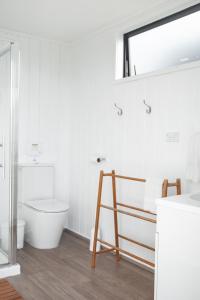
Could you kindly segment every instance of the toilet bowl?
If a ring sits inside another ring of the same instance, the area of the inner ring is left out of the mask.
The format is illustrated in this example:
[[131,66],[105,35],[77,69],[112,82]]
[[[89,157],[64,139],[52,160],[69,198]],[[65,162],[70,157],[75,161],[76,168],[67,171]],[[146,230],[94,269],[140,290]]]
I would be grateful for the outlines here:
[[39,199],[35,200],[29,200],[22,204],[22,214],[23,218],[26,222],[25,237],[25,241],[29,243],[32,246],[39,249],[47,249],[56,248],[59,244],[60,240],[66,220],[67,214],[69,207],[65,202],[54,199],[44,199],[40,200]]

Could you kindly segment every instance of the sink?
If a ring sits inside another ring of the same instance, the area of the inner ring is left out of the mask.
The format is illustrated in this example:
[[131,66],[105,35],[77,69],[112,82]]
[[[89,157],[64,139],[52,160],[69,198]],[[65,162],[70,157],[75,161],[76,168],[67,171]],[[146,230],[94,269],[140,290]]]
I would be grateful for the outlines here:
[[200,193],[196,193],[198,194],[193,194],[189,197],[194,200],[200,201]]

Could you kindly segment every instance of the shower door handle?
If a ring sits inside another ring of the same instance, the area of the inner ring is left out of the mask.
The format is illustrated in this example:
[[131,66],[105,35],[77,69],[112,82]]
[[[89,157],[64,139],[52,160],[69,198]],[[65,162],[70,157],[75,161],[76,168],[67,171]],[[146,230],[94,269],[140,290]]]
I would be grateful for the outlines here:
[[5,139],[3,135],[2,142],[1,144],[0,142],[0,148],[2,148],[2,162],[0,164],[0,168],[3,168],[3,179],[5,179]]

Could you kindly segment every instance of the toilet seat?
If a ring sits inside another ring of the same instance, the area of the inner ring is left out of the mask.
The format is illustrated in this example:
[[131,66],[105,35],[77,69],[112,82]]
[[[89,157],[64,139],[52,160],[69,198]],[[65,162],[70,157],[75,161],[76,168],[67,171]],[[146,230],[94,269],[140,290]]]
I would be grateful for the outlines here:
[[42,212],[49,213],[57,213],[66,212],[69,208],[68,204],[63,201],[59,201],[55,199],[42,199],[44,200],[39,199],[37,200],[30,200],[25,203],[24,204],[29,207],[34,209],[35,210]]

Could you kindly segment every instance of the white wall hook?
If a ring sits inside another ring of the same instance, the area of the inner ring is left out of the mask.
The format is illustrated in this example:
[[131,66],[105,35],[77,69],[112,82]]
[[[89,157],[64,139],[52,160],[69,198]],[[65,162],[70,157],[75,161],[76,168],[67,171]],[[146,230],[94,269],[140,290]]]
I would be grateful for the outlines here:
[[146,108],[146,112],[147,114],[151,114],[152,109],[151,106],[146,103],[145,98],[143,101],[144,105],[148,108]]

